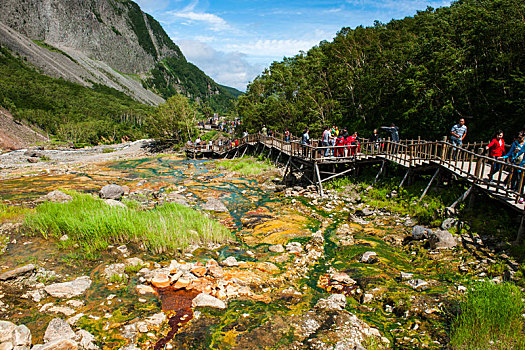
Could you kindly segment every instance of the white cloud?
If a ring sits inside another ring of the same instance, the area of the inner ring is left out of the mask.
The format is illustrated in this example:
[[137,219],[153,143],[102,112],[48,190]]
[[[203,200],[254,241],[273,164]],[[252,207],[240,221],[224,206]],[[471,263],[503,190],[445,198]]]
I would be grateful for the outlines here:
[[210,30],[218,32],[219,31],[223,31],[231,29],[231,26],[222,18],[214,14],[202,12],[195,12],[194,10],[195,4],[193,4],[180,11],[171,11],[167,12],[167,15],[173,18],[178,18],[186,20],[183,24],[193,24],[194,22],[198,22],[207,24]]
[[266,57],[271,56],[277,57],[280,59],[286,56],[286,57],[293,56],[299,53],[299,51],[307,51],[314,46],[319,44],[322,39],[301,40],[297,39],[286,39],[282,40],[274,39],[260,39],[254,42],[244,42],[232,44],[228,44],[225,46],[227,50],[241,52],[251,56],[262,56]]
[[214,80],[220,84],[234,87],[240,90],[245,91],[248,83],[253,80],[256,76],[262,72],[263,67],[258,65],[249,63],[245,55],[239,52],[223,52],[216,50],[209,45],[205,43],[194,40],[181,40],[177,42],[187,60],[195,64]]

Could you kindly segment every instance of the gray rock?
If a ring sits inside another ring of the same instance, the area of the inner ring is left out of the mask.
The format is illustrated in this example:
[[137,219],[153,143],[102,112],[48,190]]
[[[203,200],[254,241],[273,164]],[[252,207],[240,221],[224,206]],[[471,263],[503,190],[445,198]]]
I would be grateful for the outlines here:
[[377,253],[372,251],[368,251],[364,253],[360,260],[360,262],[367,263],[373,263],[377,261]]
[[103,275],[106,279],[111,280],[112,277],[117,275],[123,277],[124,277],[125,273],[126,264],[122,263],[118,263],[116,264],[112,264],[104,268]]
[[39,158],[43,156],[44,155],[41,151],[33,149],[28,149],[28,150],[24,152],[24,155],[28,157],[35,157]]
[[268,247],[269,251],[277,253],[283,253],[285,251],[284,247],[280,244],[276,245],[272,245]]
[[401,279],[405,280],[409,279],[413,277],[413,274],[411,273],[401,272],[400,275]]
[[448,218],[444,220],[441,225],[441,229],[446,230],[452,229],[451,228],[456,226],[457,222],[457,219],[453,218]]
[[239,264],[235,257],[231,256],[221,261],[221,265],[229,267],[239,266]]
[[44,344],[38,344],[31,348],[31,350],[77,350],[78,346],[77,342],[72,339],[60,338],[55,340],[48,342]]
[[105,199],[104,202],[111,207],[122,208],[127,209],[127,206],[123,203],[117,200],[113,199]]
[[45,201],[61,203],[71,202],[73,200],[72,196],[69,195],[61,191],[56,190],[51,192],[50,192],[46,195],[41,197],[34,202],[45,202]]
[[16,268],[12,270],[7,271],[1,274],[0,275],[0,280],[4,281],[10,279],[15,278],[28,272],[35,270],[36,266],[33,264],[29,264],[24,266]]
[[420,289],[418,290],[425,289],[428,287],[428,282],[425,281],[421,279],[414,279],[407,281],[407,284],[414,289]]
[[286,250],[290,253],[295,253],[297,254],[302,252],[303,250],[301,243],[297,242],[291,242],[287,244],[286,245]]
[[201,293],[195,297],[192,302],[192,306],[195,307],[208,307],[224,309],[226,308],[226,304],[223,301],[212,296],[204,293]]
[[189,207],[189,204],[186,198],[182,195],[175,192],[171,192],[166,196],[165,201],[169,203],[174,203],[188,207]]
[[36,157],[28,157],[27,160],[30,163],[37,163],[40,159]]
[[7,341],[9,342],[0,343],[0,350],[13,350],[14,348],[14,346],[12,342],[11,341]]
[[44,335],[44,342],[51,342],[56,340],[67,339],[74,339],[76,335],[71,328],[71,326],[63,320],[59,318],[54,318],[49,323]]
[[0,321],[0,343],[11,341],[12,341],[13,332],[17,326],[13,323],[8,321]]
[[76,332],[76,339],[79,343],[81,349],[90,350],[95,350],[100,348],[94,343],[95,339],[95,337],[90,333],[82,329]]
[[99,194],[100,198],[105,199],[110,199],[119,200],[121,199],[123,194],[124,194],[124,188],[121,186],[114,184],[109,184],[111,185],[106,185],[100,190]]
[[454,248],[458,243],[456,239],[449,231],[443,230],[435,230],[429,237],[429,241],[431,249],[445,249]]
[[417,225],[413,227],[412,234],[412,238],[415,240],[420,240],[428,238],[431,233],[432,235],[432,230],[424,227],[422,226]]
[[32,339],[31,332],[27,326],[23,325],[18,325],[15,329],[13,333],[13,346],[14,344],[15,348],[18,347],[22,348],[24,347],[28,349],[31,347],[32,343]]
[[370,216],[375,214],[374,211],[371,210],[367,208],[362,208],[364,209],[356,210],[355,215],[359,217],[363,217]]
[[362,303],[364,304],[369,303],[373,300],[374,296],[375,295],[368,293],[364,293],[362,297],[361,302]]
[[317,303],[315,307],[319,309],[323,309],[325,310],[332,311],[343,310],[345,307],[347,302],[344,294],[333,294],[328,297],[329,298],[324,299],[320,299]]
[[47,286],[44,288],[47,293],[54,297],[61,298],[70,298],[81,295],[90,287],[92,282],[89,277],[84,276],[68,282],[58,283]]
[[219,212],[228,212],[227,208],[223,202],[216,198],[208,198],[208,200],[202,207],[203,210]]

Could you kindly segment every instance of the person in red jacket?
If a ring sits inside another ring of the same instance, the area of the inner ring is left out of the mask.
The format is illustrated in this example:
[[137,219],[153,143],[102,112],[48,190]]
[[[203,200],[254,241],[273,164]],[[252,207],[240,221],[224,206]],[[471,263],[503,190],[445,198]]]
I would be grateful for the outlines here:
[[[499,130],[496,135],[494,139],[485,147],[489,152],[489,156],[496,160],[501,157],[505,154],[505,143],[503,139],[503,131]],[[501,168],[501,163],[493,162],[491,170],[489,176],[489,180],[492,182],[494,174],[498,172]]]

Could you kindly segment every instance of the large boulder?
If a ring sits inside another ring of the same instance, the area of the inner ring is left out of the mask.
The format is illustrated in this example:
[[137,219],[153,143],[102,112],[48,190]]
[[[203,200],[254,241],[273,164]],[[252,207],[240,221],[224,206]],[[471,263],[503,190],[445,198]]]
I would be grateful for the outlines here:
[[17,326],[13,323],[8,321],[0,321],[0,343],[9,342],[12,340],[13,333]]
[[69,324],[65,321],[59,318],[55,318],[50,321],[44,335],[44,342],[50,342],[62,339],[73,339],[77,336]]
[[90,287],[92,282],[88,276],[84,276],[76,279],[72,281],[60,283],[52,284],[44,288],[47,293],[54,297],[61,298],[70,298],[81,295]]
[[25,349],[29,350],[31,347],[32,343],[32,339],[31,332],[27,326],[23,325],[18,325],[15,329],[13,333],[13,344],[16,350],[21,350]]
[[458,243],[456,239],[449,231],[443,230],[435,230],[429,237],[430,249],[445,249],[454,248]]
[[109,184],[111,185],[106,185],[100,190],[99,194],[100,198],[105,199],[107,199],[120,200],[125,191],[123,187],[115,184]]

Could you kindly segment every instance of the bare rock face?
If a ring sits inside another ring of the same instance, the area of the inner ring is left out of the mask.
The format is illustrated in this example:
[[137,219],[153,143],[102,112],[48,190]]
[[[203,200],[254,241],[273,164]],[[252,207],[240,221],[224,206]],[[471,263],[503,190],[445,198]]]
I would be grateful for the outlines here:
[[78,1],[60,0],[52,1],[30,0],[21,2],[16,0],[5,0],[0,3],[0,21],[21,33],[35,40],[42,40],[51,45],[59,48],[66,47],[84,52],[88,57],[105,62],[116,69],[125,73],[135,74],[151,70],[154,66],[156,59],[180,55],[179,48],[172,44],[168,44],[166,38],[157,29],[158,23],[150,16],[143,13],[135,3],[102,0],[86,1]]

